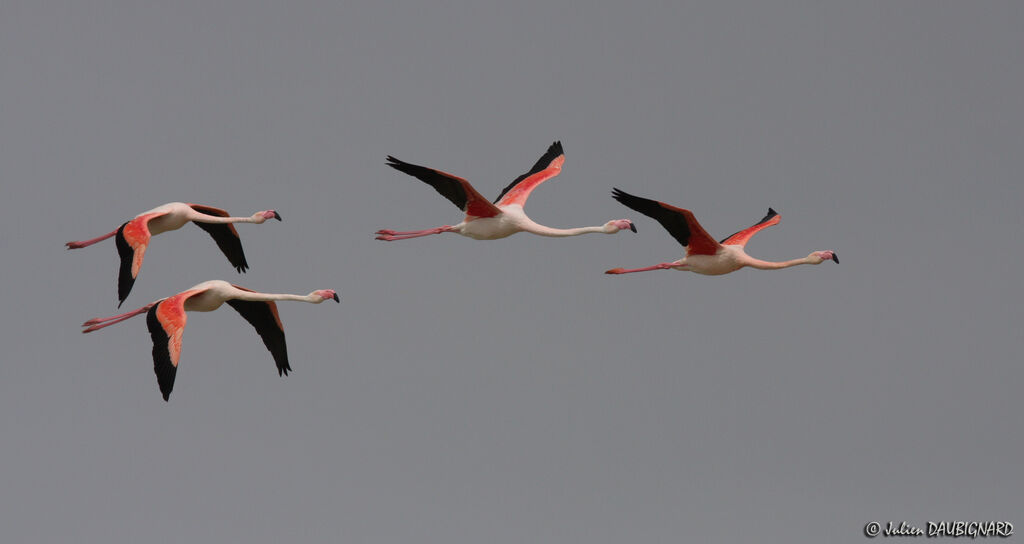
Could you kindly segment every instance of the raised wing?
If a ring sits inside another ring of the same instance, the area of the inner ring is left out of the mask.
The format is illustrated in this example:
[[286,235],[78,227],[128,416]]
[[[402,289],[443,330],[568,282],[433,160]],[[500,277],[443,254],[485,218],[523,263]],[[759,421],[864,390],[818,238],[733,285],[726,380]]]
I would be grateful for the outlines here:
[[[287,375],[291,369],[288,360],[285,336],[282,324],[280,320],[276,303],[272,301],[249,301],[233,299],[225,301],[255,328],[267,348],[271,352],[280,375]],[[235,285],[236,288],[247,291],[251,290]]]
[[560,141],[555,141],[546,152],[527,173],[520,176],[506,186],[495,201],[498,206],[514,204],[524,205],[531,192],[542,183],[558,175],[565,161],[564,152]]
[[151,336],[153,344],[152,354],[154,363],[154,371],[157,377],[159,387],[165,401],[169,401],[169,396],[173,388],[180,355],[182,336],[187,320],[187,315],[184,308],[185,301],[192,296],[204,292],[206,289],[186,291],[160,301],[150,308],[147,314],[147,323]]
[[[249,268],[240,240],[239,234],[232,223],[205,223],[193,220],[194,224],[211,235],[219,248],[238,272],[243,273]],[[195,204],[188,204],[191,208],[200,213],[221,217],[229,217],[229,213],[224,210],[208,206]]]
[[613,198],[629,208],[655,219],[682,245],[686,248],[687,255],[715,255],[721,246],[703,229],[690,210],[679,208],[657,201],[632,195],[615,188],[613,192]]
[[392,156],[387,156],[388,165],[395,169],[421,180],[435,188],[442,195],[453,203],[468,215],[476,217],[494,217],[501,213],[499,209],[489,202],[478,193],[467,180],[452,175],[441,171],[404,162]]
[[119,308],[131,291],[140,269],[151,237],[148,227],[149,220],[166,214],[168,212],[155,212],[141,215],[123,224],[116,233],[115,240],[120,260],[120,265],[118,281]]
[[736,245],[745,246],[751,237],[763,229],[778,224],[782,217],[773,209],[769,207],[768,214],[757,223],[747,228],[737,232],[719,242],[724,245]]

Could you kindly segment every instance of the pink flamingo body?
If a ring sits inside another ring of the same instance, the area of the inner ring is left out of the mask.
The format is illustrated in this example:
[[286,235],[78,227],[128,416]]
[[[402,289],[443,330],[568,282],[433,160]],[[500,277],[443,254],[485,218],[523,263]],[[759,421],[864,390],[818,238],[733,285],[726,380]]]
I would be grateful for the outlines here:
[[121,263],[118,280],[119,307],[128,296],[137,277],[152,236],[179,229],[190,221],[209,233],[232,265],[241,273],[249,268],[237,231],[232,223],[251,223],[260,224],[271,218],[281,220],[280,214],[273,210],[260,211],[248,217],[232,217],[224,210],[204,205],[172,202],[142,213],[110,233],[89,240],[66,242],[67,249],[77,249],[87,247],[114,236]]
[[187,311],[206,312],[214,311],[226,302],[254,327],[273,357],[280,375],[287,375],[291,369],[288,359],[284,332],[275,301],[292,300],[318,304],[329,299],[341,302],[335,290],[318,290],[305,295],[259,293],[221,280],[213,280],[198,284],[185,291],[153,302],[133,311],[104,318],[92,318],[83,323],[83,333],[89,333],[121,322],[143,313],[147,313],[147,323],[153,342],[153,353],[154,369],[163,398],[167,401],[172,390],[180,357],[182,337],[187,320]]
[[690,210],[679,208],[657,201],[631,195],[615,188],[612,197],[630,208],[655,219],[686,249],[686,256],[679,260],[636,269],[615,268],[607,270],[605,274],[621,274],[664,269],[683,270],[705,275],[722,275],[747,267],[765,270],[780,269],[803,264],[818,265],[826,260],[839,261],[835,251],[816,251],[803,258],[779,262],[764,261],[747,255],[744,250],[746,243],[760,230],[779,223],[782,217],[770,207],[766,216],[757,223],[720,241],[715,241],[703,228]]
[[560,142],[555,141],[529,172],[520,176],[507,186],[492,204],[486,199],[466,180],[441,171],[404,162],[389,155],[389,166],[419,179],[427,183],[465,212],[465,220],[455,225],[449,225],[428,229],[405,231],[383,229],[376,232],[376,239],[387,241],[401,240],[449,232],[480,240],[492,240],[504,238],[519,232],[526,232],[549,237],[565,237],[591,233],[612,234],[627,229],[637,232],[631,220],[624,219],[609,221],[603,225],[564,229],[548,227],[532,221],[523,211],[523,207],[531,192],[543,182],[558,175],[564,163],[564,153]]

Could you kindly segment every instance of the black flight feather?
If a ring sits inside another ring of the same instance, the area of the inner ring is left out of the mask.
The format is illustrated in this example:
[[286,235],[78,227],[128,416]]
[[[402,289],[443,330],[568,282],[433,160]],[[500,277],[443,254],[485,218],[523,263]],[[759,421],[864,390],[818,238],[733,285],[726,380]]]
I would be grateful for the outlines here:
[[436,191],[449,200],[461,210],[466,211],[468,197],[461,183],[448,174],[426,167],[407,163],[389,155],[387,158],[389,166],[414,177],[434,187]]
[[658,221],[683,247],[689,246],[690,230],[685,218],[682,214],[664,207],[657,201],[632,195],[614,187],[612,194],[613,198],[631,209],[648,216]]
[[132,276],[131,271],[135,252],[124,237],[123,230],[128,223],[126,222],[119,227],[115,236],[115,241],[120,260],[120,265],[118,279],[118,297],[119,301],[118,308],[126,300],[136,279]]
[[159,387],[165,401],[169,401],[169,397],[174,384],[177,369],[172,363],[168,346],[170,339],[156,315],[160,304],[154,304],[147,314],[147,323],[153,343],[152,353],[154,365],[154,371],[158,380]]
[[271,306],[274,302],[258,301],[249,301],[233,299],[226,302],[254,327],[273,357],[280,375],[286,375],[292,370],[289,364],[284,331],[280,327]]

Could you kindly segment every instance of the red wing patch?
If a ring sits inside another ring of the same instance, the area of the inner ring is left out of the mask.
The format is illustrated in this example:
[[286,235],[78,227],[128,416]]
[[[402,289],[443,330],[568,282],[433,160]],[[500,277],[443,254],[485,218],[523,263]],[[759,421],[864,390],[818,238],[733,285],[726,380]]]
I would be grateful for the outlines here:
[[494,217],[502,213],[499,209],[485,198],[474,188],[470,182],[464,179],[438,170],[433,170],[440,175],[450,178],[458,183],[462,190],[466,200],[464,210],[467,216],[481,218],[490,217]]
[[476,191],[474,187],[467,181],[461,178],[456,178],[461,185],[466,197],[466,203],[465,212],[467,216],[481,218],[494,217],[502,213],[499,209]]
[[735,233],[722,241],[722,245],[736,245],[745,246],[751,237],[761,230],[770,226],[776,225],[781,221],[781,216],[770,207],[768,213],[759,223]]
[[710,236],[696,219],[692,211],[685,209],[675,207],[664,203],[658,202],[662,207],[682,215],[686,221],[690,234],[687,246],[687,255],[697,254],[698,255],[713,255],[717,254],[720,244]]
[[527,177],[521,181],[512,188],[499,200],[498,205],[504,205],[517,204],[523,206],[534,189],[542,183],[559,175],[565,160],[564,154],[558,156],[544,169]]
[[187,321],[187,316],[184,306],[185,301],[192,296],[203,292],[206,290],[190,290],[172,296],[159,303],[156,313],[157,318],[168,337],[167,351],[172,365],[177,368],[180,355],[183,332]]
[[132,262],[131,273],[133,278],[137,277],[140,268],[143,261],[145,252],[151,236],[148,227],[148,222],[152,219],[166,214],[168,212],[156,212],[138,216],[127,223],[124,227],[122,234],[126,241],[131,247],[134,253]]

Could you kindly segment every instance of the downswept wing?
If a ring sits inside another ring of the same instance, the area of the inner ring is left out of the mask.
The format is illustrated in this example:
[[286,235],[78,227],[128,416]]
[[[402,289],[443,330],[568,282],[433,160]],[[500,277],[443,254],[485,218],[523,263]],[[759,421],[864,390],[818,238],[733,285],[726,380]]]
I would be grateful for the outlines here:
[[140,270],[151,236],[148,226],[149,220],[166,214],[168,212],[155,212],[141,215],[123,224],[116,233],[115,240],[120,260],[120,264],[118,280],[118,290],[119,308],[129,294]]
[[721,245],[736,245],[745,246],[751,237],[763,229],[780,223],[781,217],[775,210],[770,207],[766,216],[757,223],[747,228],[737,232],[721,241]]
[[[271,352],[280,375],[286,375],[292,370],[288,360],[285,336],[275,301],[248,301],[235,299],[225,301],[255,328],[267,348]],[[251,290],[233,284],[236,289],[252,292]]]
[[544,154],[529,171],[512,181],[501,193],[495,201],[498,206],[513,204],[523,206],[533,190],[542,183],[556,176],[560,173],[565,160],[564,152],[560,141],[555,141]]
[[174,385],[181,349],[182,336],[187,320],[187,315],[184,308],[185,301],[192,296],[205,292],[204,289],[186,291],[165,299],[155,304],[147,313],[147,324],[153,343],[152,353],[155,372],[160,390],[165,401],[169,401],[169,397]]
[[[232,223],[207,223],[191,221],[197,226],[207,232],[214,240],[219,248],[239,273],[244,273],[249,267],[241,244],[239,234]],[[196,204],[188,204],[191,208],[200,213],[221,217],[229,217],[229,213],[224,210],[208,206]]]
[[470,216],[479,217],[494,217],[501,213],[499,209],[488,201],[474,189],[470,183],[466,180],[441,171],[404,162],[392,156],[387,156],[388,166],[419,179],[435,188],[438,192]]
[[629,208],[655,219],[682,245],[686,248],[687,255],[715,255],[721,246],[703,229],[690,210],[679,208],[657,201],[632,195],[615,188],[613,192],[613,198]]

